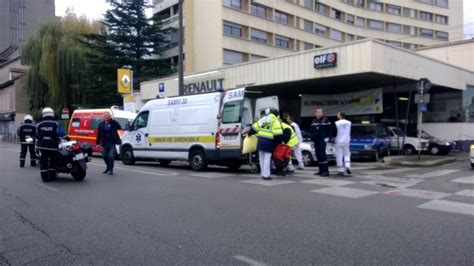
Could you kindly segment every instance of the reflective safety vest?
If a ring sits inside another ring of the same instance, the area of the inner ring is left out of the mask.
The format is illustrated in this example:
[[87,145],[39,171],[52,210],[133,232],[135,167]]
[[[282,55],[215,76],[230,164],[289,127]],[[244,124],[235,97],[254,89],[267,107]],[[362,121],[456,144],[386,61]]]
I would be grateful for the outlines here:
[[281,123],[283,130],[289,129],[291,131],[291,135],[289,140],[286,144],[291,147],[293,147],[299,144],[299,141],[293,128],[289,125],[283,122]]
[[269,114],[269,115],[260,119],[260,120],[253,124],[252,128],[257,132],[257,137],[260,137],[270,139],[274,139],[274,136],[278,135],[282,135],[283,133],[280,121],[279,120],[274,114]]

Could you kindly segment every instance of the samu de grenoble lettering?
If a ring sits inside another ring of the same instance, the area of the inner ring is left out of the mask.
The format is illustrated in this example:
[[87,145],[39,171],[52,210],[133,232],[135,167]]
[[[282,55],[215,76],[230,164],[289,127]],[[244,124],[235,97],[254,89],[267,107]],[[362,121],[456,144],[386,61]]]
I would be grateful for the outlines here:
[[218,89],[223,89],[223,84],[224,78],[220,78],[220,79],[209,80],[205,81],[200,81],[192,83],[185,84],[183,85],[184,89],[183,90],[185,95],[203,93],[216,91]]

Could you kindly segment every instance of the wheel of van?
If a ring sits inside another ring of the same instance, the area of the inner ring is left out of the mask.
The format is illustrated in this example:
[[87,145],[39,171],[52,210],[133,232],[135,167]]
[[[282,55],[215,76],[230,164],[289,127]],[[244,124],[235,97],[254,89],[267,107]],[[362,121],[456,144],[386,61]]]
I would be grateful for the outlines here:
[[260,172],[260,167],[258,163],[253,162],[251,163],[250,164],[250,168],[251,172],[255,174]]
[[160,164],[160,165],[165,167],[169,165],[171,162],[171,160],[160,160],[162,159],[158,160]]
[[411,145],[405,145],[403,149],[404,156],[405,155],[414,155],[416,151],[414,147]]
[[313,158],[311,153],[307,151],[303,151],[302,154],[304,166],[307,167],[314,165],[315,162]]
[[189,157],[189,162],[192,170],[196,171],[200,171],[205,170],[208,166],[207,158],[206,157],[205,153],[201,150],[195,150],[193,151],[192,151]]
[[131,165],[135,164],[135,158],[133,154],[133,150],[129,147],[124,147],[121,153],[121,159],[123,163],[123,164],[127,165]]

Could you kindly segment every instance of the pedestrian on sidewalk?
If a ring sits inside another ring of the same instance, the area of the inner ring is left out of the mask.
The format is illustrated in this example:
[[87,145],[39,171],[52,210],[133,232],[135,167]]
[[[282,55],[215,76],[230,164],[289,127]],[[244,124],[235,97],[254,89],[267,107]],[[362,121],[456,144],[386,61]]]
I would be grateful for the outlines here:
[[271,175],[271,167],[272,155],[273,151],[277,144],[282,143],[282,137],[283,133],[281,125],[279,118],[278,119],[279,114],[278,110],[274,109],[273,110],[267,109],[265,112],[266,116],[262,118],[253,124],[248,134],[251,135],[256,134],[258,139],[257,146],[261,171],[261,178],[264,180],[272,180]]
[[298,170],[304,170],[304,163],[302,153],[300,146],[300,145],[303,141],[303,139],[301,131],[299,126],[295,121],[293,116],[289,115],[287,119],[288,124],[292,127],[295,133],[298,140],[298,144],[293,147],[293,151],[298,162]]
[[312,139],[314,143],[317,160],[318,160],[319,172],[315,173],[315,175],[325,176],[329,176],[329,170],[327,157],[326,150],[326,146],[332,136],[332,127],[331,122],[328,118],[324,116],[324,112],[322,107],[317,107],[315,110],[315,117],[312,122],[310,131],[312,136]]
[[17,134],[20,138],[21,147],[20,158],[20,167],[24,168],[26,159],[27,152],[29,151],[30,155],[30,163],[31,167],[36,167],[36,155],[35,150],[36,130],[36,126],[33,122],[33,117],[29,114],[24,117],[24,121],[18,129]]
[[106,165],[106,170],[102,173],[112,175],[114,174],[113,170],[116,151],[116,145],[121,145],[121,140],[118,132],[121,128],[119,123],[114,120],[109,112],[104,112],[103,121],[99,124],[98,128],[98,132],[96,142],[97,145],[101,145],[102,149],[102,156]]
[[344,112],[338,112],[337,117],[339,120],[335,122],[337,133],[335,139],[335,147],[336,159],[338,171],[338,176],[344,176],[344,173],[351,174],[350,166],[351,158],[350,148],[351,128],[351,122],[345,119],[346,116]]

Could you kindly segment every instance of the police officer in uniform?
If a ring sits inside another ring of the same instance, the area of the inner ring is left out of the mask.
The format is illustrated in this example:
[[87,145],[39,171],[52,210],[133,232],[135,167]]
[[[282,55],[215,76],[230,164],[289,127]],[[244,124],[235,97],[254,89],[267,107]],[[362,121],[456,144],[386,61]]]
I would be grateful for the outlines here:
[[58,151],[58,146],[60,141],[60,137],[64,137],[65,133],[64,129],[58,122],[54,120],[54,112],[51,108],[47,107],[42,110],[43,121],[37,125],[37,148],[41,151],[40,163],[41,177],[44,182],[48,182],[56,178],[56,170],[54,167],[53,161]]
[[[31,115],[26,115],[23,122],[17,131],[17,134],[20,138],[21,147],[20,158],[20,167],[25,167],[26,155],[29,150],[30,156],[30,164],[32,167],[36,167],[35,141],[36,135],[36,127],[33,123],[33,119]],[[30,138],[33,139],[33,142],[29,142],[26,140]]]
[[266,116],[262,118],[253,124],[249,132],[249,136],[250,135],[256,134],[258,139],[257,145],[257,149],[259,153],[259,157],[261,172],[261,176],[263,180],[272,180],[271,176],[271,160],[273,151],[276,146],[282,142],[283,138],[282,139],[283,132],[281,126],[280,120],[278,118],[279,113],[278,110],[272,110],[266,109]]
[[329,141],[332,136],[332,129],[330,120],[324,116],[323,109],[319,106],[315,111],[315,117],[312,122],[310,131],[314,142],[315,150],[319,168],[319,172],[314,175],[329,176],[328,162],[326,152],[326,145]]

